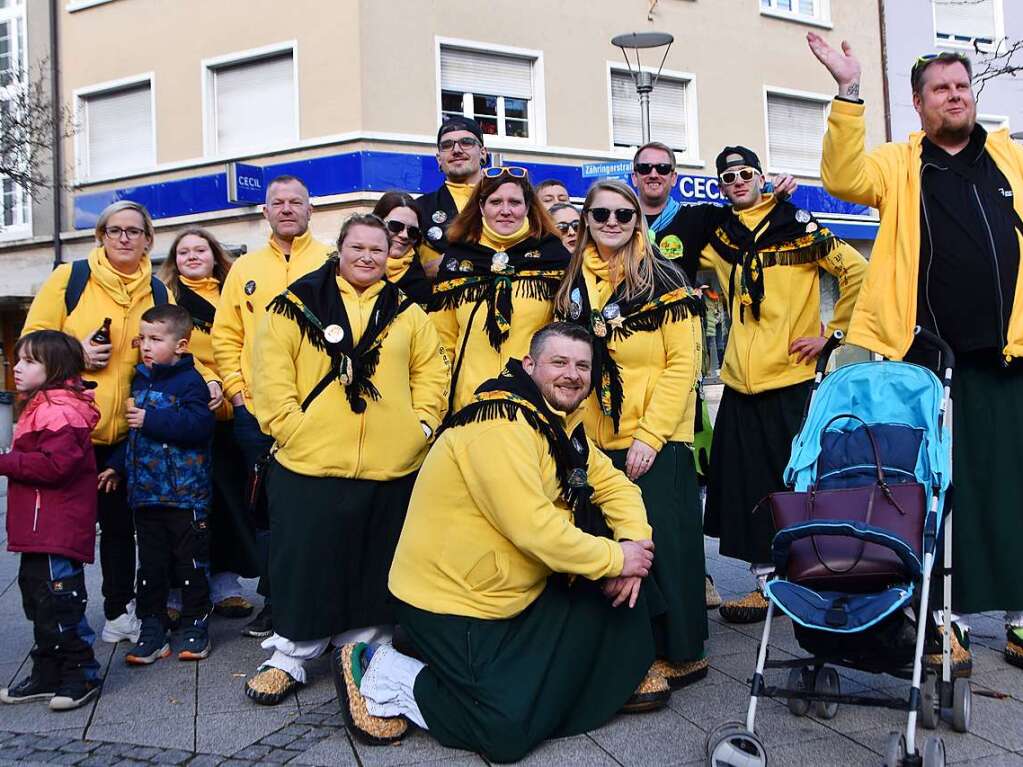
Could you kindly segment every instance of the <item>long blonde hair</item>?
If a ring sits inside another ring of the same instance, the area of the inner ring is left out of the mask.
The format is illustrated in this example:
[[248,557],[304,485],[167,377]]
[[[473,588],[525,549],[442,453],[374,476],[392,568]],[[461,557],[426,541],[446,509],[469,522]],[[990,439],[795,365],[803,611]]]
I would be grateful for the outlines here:
[[582,212],[582,225],[576,246],[562,283],[555,297],[555,310],[562,316],[568,316],[572,288],[583,267],[584,253],[593,240],[589,227],[588,212],[597,193],[601,191],[610,191],[626,199],[635,212],[636,227],[632,238],[612,256],[611,273],[622,275],[625,286],[623,299],[630,300],[641,297],[649,299],[654,297],[658,284],[676,287],[687,285],[684,273],[673,264],[659,256],[650,243],[638,197],[631,187],[623,182],[612,179],[601,179],[591,186],[584,202]]

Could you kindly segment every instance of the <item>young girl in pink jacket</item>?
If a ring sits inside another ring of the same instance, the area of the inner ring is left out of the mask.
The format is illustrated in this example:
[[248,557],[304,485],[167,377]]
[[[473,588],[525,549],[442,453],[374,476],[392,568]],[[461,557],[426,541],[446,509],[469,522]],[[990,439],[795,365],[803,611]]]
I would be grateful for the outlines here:
[[87,597],[83,564],[93,562],[97,511],[97,472],[90,434],[100,415],[80,376],[86,367],[82,348],[78,340],[59,331],[43,330],[26,335],[17,343],[14,374],[20,412],[10,452],[0,454],[0,474],[9,477],[6,525],[9,551],[20,552],[19,584],[26,616],[33,624],[35,646],[31,653],[33,665],[30,675],[8,688],[0,689],[0,702],[15,703],[47,700],[52,711],[75,709],[99,695],[99,666],[91,649],[95,636],[85,617]]

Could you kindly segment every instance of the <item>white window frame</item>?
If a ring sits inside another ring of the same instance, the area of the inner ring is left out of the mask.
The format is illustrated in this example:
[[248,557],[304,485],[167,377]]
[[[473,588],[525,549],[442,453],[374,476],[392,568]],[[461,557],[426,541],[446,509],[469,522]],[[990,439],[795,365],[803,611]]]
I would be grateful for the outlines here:
[[819,165],[815,173],[795,172],[791,169],[781,168],[776,166],[771,156],[770,145],[771,147],[768,113],[768,101],[769,95],[797,98],[809,101],[819,102],[824,108],[825,126],[827,121],[833,96],[816,92],[812,92],[773,86],[764,85],[763,112],[765,143],[765,149],[767,160],[765,170],[769,174],[788,173],[805,178],[821,178]]
[[[704,166],[704,162],[700,159],[697,84],[697,76],[693,73],[674,70],[661,69],[660,79],[686,83],[686,131],[688,146],[684,152],[675,151],[677,165],[700,167]],[[634,150],[629,148],[616,146],[614,139],[612,81],[612,73],[629,74],[629,68],[624,64],[618,62],[606,61],[607,118],[608,122],[608,145],[611,151],[623,157],[633,158]],[[657,67],[642,66],[642,70],[657,75]],[[650,140],[658,140],[655,136]]]
[[831,12],[831,0],[813,0],[815,11],[811,16],[798,11],[798,0],[793,0],[797,5],[797,10],[788,10],[777,7],[778,0],[769,0],[771,7],[764,8],[761,0],[754,0],[757,4],[761,15],[818,27],[829,29],[833,28]]
[[[28,32],[26,22],[26,1],[18,5],[0,10],[0,21],[13,21],[16,29],[19,22],[22,35],[20,40],[16,34],[13,39],[12,51],[15,61],[15,66],[20,67],[23,73],[27,73],[28,51]],[[10,226],[4,226],[2,220],[2,209],[0,209],[0,241],[9,241],[29,238],[32,234],[32,201],[30,195],[19,186],[14,185],[19,195],[23,214],[23,220]],[[9,87],[0,88],[0,98],[5,100],[10,97]]]
[[[438,126],[443,120],[441,77],[441,48],[463,49],[476,52],[498,54],[531,60],[532,97],[529,103],[529,114],[528,118],[529,138],[524,138],[495,135],[483,135],[487,148],[504,148],[513,149],[520,146],[547,145],[545,80],[544,73],[544,54],[542,50],[530,49],[456,38],[435,36],[434,41],[436,112]],[[499,102],[499,124],[503,124],[503,97]],[[463,109],[470,105],[467,96],[463,96]]]
[[[157,139],[156,76],[155,71],[74,89],[73,102],[75,106],[75,121],[79,128],[75,133],[74,142],[76,161],[76,182],[91,182],[114,179],[137,174],[142,171],[155,169],[157,164]],[[133,88],[147,83],[150,91],[151,115],[152,155],[147,163],[136,168],[129,169],[113,174],[98,176],[91,173],[88,160],[88,135],[87,102],[90,97],[102,96]]]
[[[294,147],[299,143],[301,134],[301,115],[298,40],[291,40],[205,59],[200,63],[204,158],[226,158],[242,156],[251,156]],[[216,105],[213,101],[215,94],[214,82],[217,69],[253,62],[290,52],[292,58],[294,93],[293,103],[295,132],[293,138],[278,143],[251,147],[242,151],[218,152],[217,145]]]
[[[1004,10],[1002,0],[992,0],[994,16],[994,39],[992,44],[981,43],[976,46],[980,51],[991,51],[997,48],[1000,42],[1005,36]],[[960,51],[974,51],[974,41],[961,41],[945,40],[938,37],[937,18],[937,6],[933,1],[929,0],[932,10],[932,25],[934,44],[940,49],[944,49]]]
[[978,113],[976,117],[978,122],[984,121],[998,123],[998,127],[994,130],[1006,129],[1010,129],[1010,119],[1008,115],[1001,115],[982,113]]

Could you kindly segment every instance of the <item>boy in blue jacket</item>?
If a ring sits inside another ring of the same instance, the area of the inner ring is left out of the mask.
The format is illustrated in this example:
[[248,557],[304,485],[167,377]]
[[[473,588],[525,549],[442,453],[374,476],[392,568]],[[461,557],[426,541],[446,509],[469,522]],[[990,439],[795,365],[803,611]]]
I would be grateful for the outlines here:
[[128,501],[134,513],[139,552],[137,611],[142,623],[138,644],[125,656],[129,665],[149,665],[172,654],[167,640],[166,607],[171,575],[182,588],[183,646],[178,655],[180,660],[199,660],[207,657],[210,650],[207,624],[211,607],[208,579],[209,546],[207,517],[211,494],[211,444],[216,417],[209,409],[209,390],[187,350],[193,323],[188,311],[171,303],[150,308],[141,316],[139,341],[141,362],[137,367],[125,416],[131,428],[124,447],[111,460],[111,469],[100,475],[101,483],[116,473],[126,477]]

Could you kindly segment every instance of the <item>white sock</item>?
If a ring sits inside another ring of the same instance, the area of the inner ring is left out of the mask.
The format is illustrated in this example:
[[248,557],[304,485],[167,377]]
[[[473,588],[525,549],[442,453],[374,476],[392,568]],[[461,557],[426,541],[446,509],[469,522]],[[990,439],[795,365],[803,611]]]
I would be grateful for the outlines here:
[[428,729],[424,719],[413,694],[415,679],[425,666],[422,662],[400,653],[389,645],[381,645],[376,649],[359,689],[365,700],[367,709],[371,715],[381,717],[391,717],[403,715],[423,729]]

